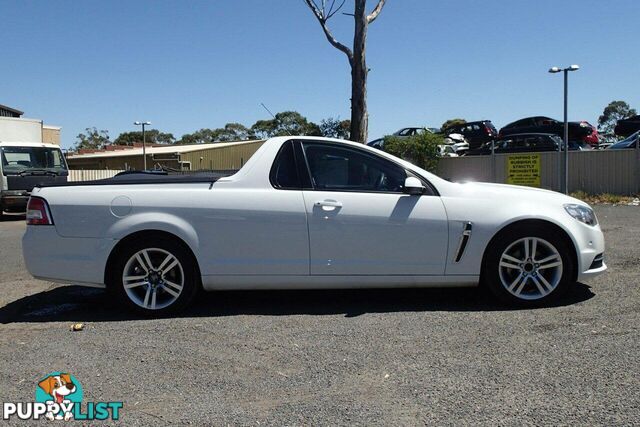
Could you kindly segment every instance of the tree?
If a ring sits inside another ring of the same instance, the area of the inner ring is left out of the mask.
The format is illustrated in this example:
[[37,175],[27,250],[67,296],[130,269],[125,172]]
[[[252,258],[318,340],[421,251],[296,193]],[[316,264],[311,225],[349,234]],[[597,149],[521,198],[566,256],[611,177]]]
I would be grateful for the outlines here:
[[215,142],[215,135],[212,129],[203,128],[190,134],[186,134],[181,137],[182,138],[175,143],[179,144],[194,144],[211,143]]
[[85,128],[85,133],[79,133],[76,138],[76,143],[74,146],[74,150],[85,149],[99,149],[103,148],[111,143],[109,139],[108,130],[99,130],[95,127],[91,127],[89,128]]
[[611,101],[605,108],[602,114],[598,119],[598,127],[600,132],[606,135],[613,135],[615,126],[618,120],[619,120],[631,117],[637,114],[636,110],[631,108],[625,101]]
[[326,137],[344,139],[349,139],[350,133],[350,128],[351,124],[350,120],[343,120],[341,121],[337,118],[329,117],[329,118],[321,120],[319,127],[322,136]]
[[181,139],[175,143],[179,144],[194,144],[237,141],[253,139],[256,137],[251,130],[239,123],[228,123],[222,128],[210,129],[204,128],[190,134],[183,135]]
[[273,119],[267,120],[259,120],[251,126],[251,131],[257,138],[264,139],[271,137],[278,136],[308,135],[313,136],[321,136],[321,132],[320,127],[316,124],[307,120],[308,119],[299,113],[294,111],[278,112]]
[[366,143],[368,131],[368,115],[366,99],[368,69],[366,63],[366,39],[368,27],[379,15],[385,4],[386,0],[379,0],[370,14],[366,13],[366,0],[354,0],[355,6],[353,17],[355,22],[354,37],[352,49],[337,41],[328,27],[327,21],[340,11],[346,0],[343,0],[339,6],[335,7],[336,0],[331,0],[327,8],[327,0],[322,0],[319,6],[315,0],[304,0],[320,24],[327,39],[332,46],[341,51],[347,56],[351,69],[352,86],[351,95],[351,119],[350,136],[353,141]]
[[220,128],[213,130],[214,137],[216,141],[241,141],[251,139],[255,137],[251,131],[243,125],[239,123],[227,123],[224,128]]
[[408,137],[388,136],[384,136],[384,149],[391,154],[411,162],[431,172],[436,172],[437,165],[439,160],[439,154],[438,145],[444,144],[444,136],[426,132]]
[[[163,133],[156,129],[152,129],[148,130],[145,130],[145,142],[151,144],[171,144],[175,143],[175,137],[170,133]],[[142,132],[140,131],[123,132],[115,139],[114,144],[119,145],[134,145],[134,143],[142,143],[143,139]]]
[[468,122],[464,119],[458,118],[453,118],[455,119],[450,119],[446,121],[442,124],[441,129],[443,131],[448,128],[453,126],[460,125],[467,123]]

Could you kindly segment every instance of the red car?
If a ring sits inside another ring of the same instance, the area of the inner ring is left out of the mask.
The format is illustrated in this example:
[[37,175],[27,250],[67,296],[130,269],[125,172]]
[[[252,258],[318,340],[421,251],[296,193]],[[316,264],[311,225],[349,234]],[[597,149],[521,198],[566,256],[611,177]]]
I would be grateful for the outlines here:
[[590,127],[592,131],[587,135],[583,137],[583,141],[588,144],[592,146],[597,146],[599,143],[599,135],[596,127],[590,124],[589,122],[585,121],[581,121],[580,126],[586,127]]

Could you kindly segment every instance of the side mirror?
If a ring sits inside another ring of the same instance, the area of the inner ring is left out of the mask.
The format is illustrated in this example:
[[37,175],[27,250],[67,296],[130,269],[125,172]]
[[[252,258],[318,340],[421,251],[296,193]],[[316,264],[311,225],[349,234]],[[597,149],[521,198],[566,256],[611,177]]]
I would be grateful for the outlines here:
[[424,193],[425,188],[422,183],[418,178],[414,177],[406,177],[404,185],[404,193],[412,195],[420,195]]

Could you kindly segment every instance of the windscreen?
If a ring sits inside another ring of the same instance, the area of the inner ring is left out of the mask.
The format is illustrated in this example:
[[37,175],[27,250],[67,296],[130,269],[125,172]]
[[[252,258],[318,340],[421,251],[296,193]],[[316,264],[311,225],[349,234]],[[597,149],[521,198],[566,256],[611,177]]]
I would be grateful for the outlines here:
[[33,172],[52,172],[57,174],[68,171],[64,158],[59,148],[35,147],[5,146],[0,148],[0,153],[2,165],[2,170],[4,175],[15,175]]

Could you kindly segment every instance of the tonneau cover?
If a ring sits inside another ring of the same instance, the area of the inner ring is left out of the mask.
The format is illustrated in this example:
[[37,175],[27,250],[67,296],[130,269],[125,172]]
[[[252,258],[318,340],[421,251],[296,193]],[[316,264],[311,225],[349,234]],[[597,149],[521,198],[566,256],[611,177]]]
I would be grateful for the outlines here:
[[115,185],[155,184],[193,183],[213,183],[224,177],[232,175],[235,172],[223,173],[217,173],[211,172],[207,173],[187,174],[172,174],[174,175],[154,173],[139,172],[137,173],[125,173],[119,174],[111,178],[89,181],[77,181],[61,183],[44,183],[37,186],[42,188],[51,187],[82,186]]

